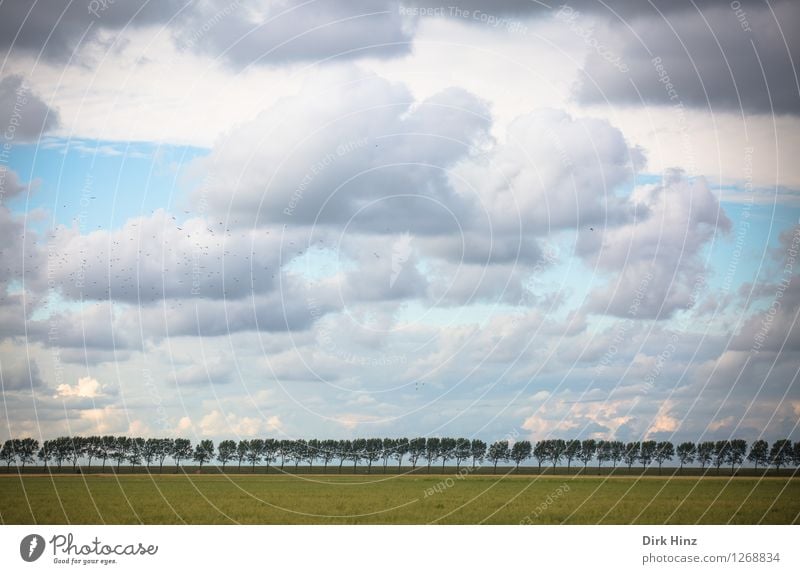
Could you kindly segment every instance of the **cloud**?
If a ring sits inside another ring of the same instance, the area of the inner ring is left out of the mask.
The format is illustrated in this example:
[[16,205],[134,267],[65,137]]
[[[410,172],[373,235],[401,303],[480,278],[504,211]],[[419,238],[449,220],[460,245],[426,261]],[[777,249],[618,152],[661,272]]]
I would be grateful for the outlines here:
[[[385,422],[383,418],[377,416],[359,413],[345,413],[341,414],[337,414],[333,419],[333,421],[351,431],[365,426],[368,429],[374,429],[375,425]],[[363,432],[373,432],[370,430],[366,430]]]
[[590,401],[580,402],[566,400],[572,393],[561,393],[561,397],[551,397],[522,422],[521,427],[530,432],[530,436],[538,440],[544,437],[551,438],[612,438],[625,439],[625,432],[619,432],[621,428],[634,422],[634,417],[631,412],[633,402],[629,400]]
[[631,218],[633,214],[630,203],[616,194],[617,187],[631,181],[635,172],[644,162],[643,152],[637,147],[628,145],[621,132],[605,120],[574,117],[562,110],[543,109],[518,117],[508,128],[505,142],[474,161],[464,161],[455,170],[454,184],[460,195],[477,194],[481,210],[476,214],[488,217],[494,233],[516,237],[523,253],[532,247],[524,237],[545,235],[555,230],[585,227],[595,224],[617,225]]
[[730,430],[733,425],[736,421],[733,416],[729,416],[721,419],[716,420],[712,421],[708,424],[708,431],[712,433],[721,430]]
[[12,213],[4,204],[0,204],[0,244],[3,248],[0,252],[0,284],[5,285],[12,281],[17,281],[35,284],[37,277],[44,271],[45,253],[37,243],[37,234],[33,231],[28,232],[29,223],[25,215],[19,216]]
[[[42,135],[57,128],[61,122],[58,112],[52,109],[26,85],[22,76],[16,75],[11,75],[0,79],[0,128],[7,143],[24,143],[38,140]],[[1,30],[0,37],[4,37]],[[4,10],[0,9],[0,15]],[[0,24],[0,30],[4,25]]]
[[741,325],[730,344],[730,349],[736,351],[746,351],[780,356],[800,351],[800,326],[797,320],[797,313],[800,308],[800,282],[797,277],[798,257],[800,250],[800,225],[794,225],[780,234],[778,246],[770,250],[775,267],[770,276],[773,281],[742,285],[740,292],[750,303],[754,311],[748,316],[742,318]]
[[143,421],[131,417],[132,413],[126,409],[110,405],[105,407],[79,410],[79,420],[74,422],[71,433],[84,433],[88,435],[97,434],[117,434],[133,436],[148,436],[150,432],[149,428]]
[[225,384],[229,382],[234,369],[233,365],[218,358],[205,361],[203,364],[190,365],[174,371],[174,379],[178,385],[212,385]]
[[447,180],[447,170],[487,141],[491,121],[486,103],[461,89],[448,89],[418,103],[405,86],[352,70],[322,74],[298,96],[288,98],[220,138],[209,156],[196,160],[195,169],[207,179],[193,194],[196,203],[206,205],[212,213],[227,214],[242,227],[272,223],[299,225],[347,224],[347,230],[421,234],[442,234],[458,230],[458,222],[470,218],[470,204],[454,194]]
[[4,352],[0,357],[0,381],[5,392],[30,390],[31,391],[44,385],[37,362],[34,358],[29,359],[21,358],[13,359],[10,355]]
[[638,216],[629,223],[618,227],[581,231],[578,242],[578,251],[591,269],[613,277],[608,283],[592,292],[585,308],[591,312],[641,318],[667,318],[680,309],[691,309],[705,290],[709,278],[701,256],[703,248],[719,233],[728,233],[732,224],[703,178],[690,180],[679,170],[666,173],[662,184],[638,186],[630,197]]
[[395,0],[363,0],[308,2],[301,0],[289,0],[281,2],[257,3],[222,0],[218,2],[202,2],[185,12],[179,20],[181,26],[172,28],[178,46],[203,52],[216,59],[221,58],[237,67],[262,64],[271,65],[301,61],[344,60],[367,57],[378,58],[394,57],[409,54],[415,26],[412,19],[403,16]]
[[644,436],[649,439],[657,438],[652,435],[660,435],[665,437],[665,440],[669,440],[680,427],[680,421],[676,418],[670,415],[670,411],[673,403],[667,399],[662,405]]
[[171,18],[182,4],[181,0],[165,0],[158,2],[146,0],[127,0],[123,2],[70,2],[64,5],[53,5],[47,2],[36,2],[30,5],[4,2],[0,9],[0,49],[21,52],[58,62],[68,61],[79,47],[97,41],[103,31],[117,31],[124,28],[165,22]]
[[58,385],[56,389],[56,397],[61,398],[96,398],[103,394],[101,385],[96,379],[87,376],[79,378],[75,385],[63,384]]
[[[729,0],[696,0],[692,3],[678,2],[671,0],[653,0],[649,2],[632,2],[628,0],[606,0],[602,2],[595,0],[573,0],[567,4],[575,10],[607,15],[611,17],[617,14],[637,16],[643,14],[655,15],[659,12],[668,14],[676,12],[691,11],[697,6],[702,10],[715,6],[729,6]],[[529,0],[494,0],[489,7],[484,0],[458,0],[451,5],[467,11],[489,14],[515,15],[519,17],[545,17],[551,15],[555,10],[546,3]],[[443,5],[435,0],[406,0],[402,3],[411,6],[436,8]],[[748,8],[759,5],[759,0],[744,0],[741,4]],[[481,19],[464,18],[465,21],[481,24]],[[450,14],[449,5],[444,14]]]
[[241,416],[231,412],[224,414],[220,411],[215,409],[203,416],[199,425],[199,433],[204,436],[219,437],[229,437],[233,435],[237,437],[256,437],[268,433],[274,433],[280,431],[283,425],[279,417],[274,415],[263,418]]
[[[746,18],[743,22],[727,1],[701,10],[685,10],[666,16],[651,14],[641,17],[624,12],[627,26],[614,21],[603,22],[593,34],[604,45],[606,52],[590,51],[576,89],[577,99],[584,104],[606,103],[636,106],[655,105],[673,106],[680,105],[712,110],[766,114],[800,114],[800,95],[794,65],[800,58],[798,43],[786,40],[792,24],[800,19],[800,6],[790,1],[778,1],[769,6],[759,2],[739,2]],[[605,56],[607,52],[614,53],[627,69],[622,71]],[[581,16],[583,28],[590,29],[594,22]]]
[[0,204],[4,203],[18,195],[20,195],[27,192],[31,187],[20,182],[18,175],[14,171],[3,165],[0,165]]
[[186,4],[178,0],[108,2],[93,0],[87,3],[70,3],[65,6],[54,7],[43,2],[28,6],[5,2],[0,9],[0,48],[36,55],[55,62],[67,61],[85,46],[107,42],[109,36],[119,36],[129,29],[149,26],[169,29],[178,47],[202,52],[216,59],[223,59],[238,67],[261,63],[266,64],[322,60],[331,58],[348,59],[360,57],[392,57],[409,53],[415,26],[414,20],[402,15],[395,0],[363,0],[308,2],[289,0],[278,2],[243,2],[239,0],[208,0]]

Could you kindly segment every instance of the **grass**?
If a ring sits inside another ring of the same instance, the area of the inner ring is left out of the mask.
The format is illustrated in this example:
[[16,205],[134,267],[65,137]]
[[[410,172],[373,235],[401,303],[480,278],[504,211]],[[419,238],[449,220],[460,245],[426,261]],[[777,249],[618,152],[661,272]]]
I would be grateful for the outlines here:
[[355,475],[298,476],[274,474],[179,474],[155,475],[127,474],[115,475],[0,475],[0,518],[4,524],[69,524],[221,524],[242,523],[265,524],[520,524],[598,524],[800,524],[800,479],[783,478],[707,477],[488,476],[472,474],[459,479],[455,474],[431,475]]
[[[665,467],[659,471],[657,467],[644,468],[635,465],[630,469],[625,466],[589,467],[585,469],[580,465],[552,467],[522,466],[518,468],[499,466],[496,470],[489,464],[480,465],[473,469],[465,463],[462,467],[434,465],[429,469],[424,465],[414,467],[404,466],[400,468],[390,464],[385,471],[381,465],[376,465],[369,469],[364,465],[353,468],[352,464],[346,464],[340,470],[337,463],[327,467],[287,464],[283,467],[258,465],[254,467],[244,463],[240,468],[235,463],[227,465],[224,474],[302,474],[347,475],[418,474],[453,475],[460,471],[475,475],[559,475],[614,476],[668,476],[749,477],[800,477],[800,468],[781,468],[778,472],[773,467],[765,468],[739,467],[732,472],[730,467],[713,468],[687,467]],[[90,467],[79,465],[77,470],[85,474],[98,473],[107,474],[197,474],[200,470],[198,466],[186,465],[179,467],[165,464],[161,470],[155,464],[149,468],[141,465],[134,467],[123,465],[117,468],[116,464],[108,463],[105,468],[95,464]],[[36,474],[75,475],[76,471],[72,466],[64,464],[61,469],[51,466],[1,467],[0,475]],[[224,472],[220,466],[212,464],[202,467],[202,474],[218,474]]]

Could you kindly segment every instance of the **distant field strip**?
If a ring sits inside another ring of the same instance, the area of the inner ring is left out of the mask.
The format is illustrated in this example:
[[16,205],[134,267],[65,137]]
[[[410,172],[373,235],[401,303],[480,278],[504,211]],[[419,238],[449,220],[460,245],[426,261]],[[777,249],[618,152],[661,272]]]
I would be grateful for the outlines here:
[[795,524],[800,522],[800,479],[732,477],[637,477],[537,476],[380,475],[302,476],[278,475],[120,475],[5,476],[0,481],[0,518],[4,524],[228,524],[237,523],[260,524],[555,524],[696,524]]

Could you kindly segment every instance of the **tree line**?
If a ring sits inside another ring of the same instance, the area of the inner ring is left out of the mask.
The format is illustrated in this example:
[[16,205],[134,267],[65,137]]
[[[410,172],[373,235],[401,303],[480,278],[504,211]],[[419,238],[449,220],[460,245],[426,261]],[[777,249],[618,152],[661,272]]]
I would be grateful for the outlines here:
[[60,470],[65,464],[77,471],[82,459],[90,469],[93,461],[105,471],[107,465],[119,469],[121,465],[157,467],[161,473],[165,461],[170,458],[178,471],[182,462],[193,461],[201,466],[217,461],[224,470],[228,464],[249,465],[252,469],[263,464],[282,469],[288,464],[297,470],[300,464],[312,466],[317,462],[323,464],[325,473],[331,464],[336,464],[340,473],[344,464],[365,465],[370,473],[374,465],[382,466],[384,473],[391,462],[400,469],[405,459],[415,470],[422,460],[430,473],[431,466],[440,462],[443,470],[447,462],[454,461],[459,469],[465,463],[475,468],[486,461],[496,470],[499,463],[514,463],[516,468],[529,459],[535,459],[541,470],[543,464],[557,466],[565,462],[568,469],[575,463],[585,467],[594,460],[598,467],[625,465],[629,469],[640,463],[643,469],[657,463],[660,473],[663,464],[677,458],[681,466],[697,463],[703,468],[731,466],[731,471],[749,461],[756,469],[800,467],[800,441],[793,443],[788,439],[777,440],[770,445],[764,440],[756,440],[749,444],[742,439],[679,443],[676,447],[671,441],[646,441],[628,442],[590,439],[582,440],[547,439],[535,442],[501,440],[488,444],[478,439],[436,437],[400,438],[281,440],[276,439],[224,440],[215,446],[212,440],[201,440],[194,447],[189,439],[127,437],[123,436],[73,436],[46,440],[41,444],[31,437],[6,440],[0,450],[0,461],[5,462],[9,471],[12,464],[22,468],[39,460],[46,469],[54,465]]

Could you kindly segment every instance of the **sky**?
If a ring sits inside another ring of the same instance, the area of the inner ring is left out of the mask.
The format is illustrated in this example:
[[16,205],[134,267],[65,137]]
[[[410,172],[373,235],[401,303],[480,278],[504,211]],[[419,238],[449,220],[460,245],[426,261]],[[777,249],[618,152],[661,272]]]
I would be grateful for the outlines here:
[[800,5],[791,1],[577,1],[567,4],[527,1],[336,0],[0,3],[0,437],[107,434],[223,439],[457,436],[502,439],[584,438],[634,440],[800,439],[800,280],[800,80]]

